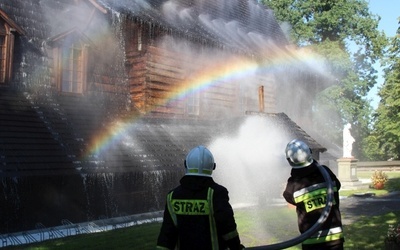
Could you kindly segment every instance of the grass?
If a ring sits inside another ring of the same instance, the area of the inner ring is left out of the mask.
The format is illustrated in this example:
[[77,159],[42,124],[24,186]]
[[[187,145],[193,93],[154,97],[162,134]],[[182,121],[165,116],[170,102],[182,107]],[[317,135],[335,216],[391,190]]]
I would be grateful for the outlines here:
[[[98,233],[66,237],[32,244],[13,247],[7,247],[3,249],[47,250],[54,249],[66,250],[79,249],[91,250],[92,249],[100,250],[104,249],[134,249],[147,250],[154,249],[161,224],[159,223],[152,223],[133,227]],[[292,238],[298,235],[295,212],[292,208],[282,207],[278,207],[258,212],[261,209],[240,209],[235,212],[235,216],[242,242],[246,246],[257,246],[278,243]],[[298,246],[289,249],[300,249]]]
[[[385,185],[385,188],[381,190],[377,190],[373,188],[370,185],[370,187],[366,189],[350,190],[340,190],[340,195],[343,196],[350,196],[354,194],[355,193],[369,193],[373,192],[377,196],[386,194],[393,191],[400,191],[400,172],[396,171],[396,172],[387,171],[389,172],[385,172],[388,176],[388,181]],[[370,179],[373,172],[374,171],[361,171],[357,173],[357,177],[360,179]]]
[[147,224],[104,232],[90,234],[86,234],[50,240],[32,244],[5,248],[3,249],[14,249],[45,250],[59,249],[60,250],[67,250],[84,249],[86,250],[95,249],[99,250],[104,249],[138,249],[143,250],[155,248],[155,244],[161,224],[159,223],[150,223],[152,224]]
[[357,221],[351,225],[344,226],[345,240],[345,249],[384,249],[384,241],[388,228],[391,223],[396,225],[400,223],[400,211],[395,212],[391,212],[380,216],[364,217]]
[[[55,249],[65,250],[80,249],[95,250],[110,249],[134,249],[147,250],[154,249],[161,223],[153,223],[127,228],[93,234],[81,235],[46,241],[39,243],[21,246],[3,248],[7,249],[46,250]],[[291,239],[298,235],[295,214],[293,208],[282,207],[269,210],[265,210],[261,214],[257,214],[253,211],[239,210],[236,214],[236,218],[241,239],[246,247],[274,244],[280,242]],[[363,217],[351,225],[344,225],[344,231],[346,239],[345,245],[345,249],[383,249],[384,244],[384,240],[389,224],[395,224],[400,223],[400,211],[388,213],[380,216],[367,217]],[[288,249],[301,249],[300,244]]]
[[[242,243],[247,247],[254,246],[269,245],[285,241],[293,238],[299,235],[297,227],[297,219],[295,210],[293,208],[285,207],[276,207],[274,208],[262,209],[258,208],[250,209],[242,209],[235,212],[235,217]],[[297,246],[290,248],[291,249],[302,249]]]
[[[83,249],[87,250],[118,249],[134,249],[147,250],[154,249],[161,224],[159,222],[99,233],[73,236],[57,239],[26,245],[2,248],[6,249],[33,250],[48,250],[53,249],[68,250]],[[288,240],[298,236],[296,213],[293,208],[287,207],[274,207],[266,209],[240,209],[234,212],[240,236],[243,243],[246,247],[268,245]],[[362,217],[351,225],[344,225],[345,241],[345,249],[384,249],[384,240],[389,224],[396,224],[400,223],[400,210],[387,213],[383,215],[370,217]],[[349,196],[357,192],[373,192],[377,195],[383,195],[391,191],[400,191],[400,172],[388,172],[389,180],[386,184],[384,190],[376,190],[371,188],[364,190],[351,190],[341,191],[341,195]],[[357,176],[360,178],[368,178],[372,173],[366,173],[362,172]],[[299,245],[288,248],[290,249],[301,249]]]

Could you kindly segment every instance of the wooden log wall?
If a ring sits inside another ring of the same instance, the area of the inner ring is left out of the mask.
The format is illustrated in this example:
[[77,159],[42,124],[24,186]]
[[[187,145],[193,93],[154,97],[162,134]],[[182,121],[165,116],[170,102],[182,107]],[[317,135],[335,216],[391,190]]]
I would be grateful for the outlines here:
[[[191,88],[191,84],[199,79],[190,79],[191,76],[200,74],[202,69],[206,75],[208,73],[206,69],[211,67],[198,60],[191,55],[166,49],[156,45],[156,37],[161,37],[161,32],[152,32],[160,35],[149,38],[149,33],[141,28],[145,27],[138,24],[127,24],[130,30],[135,32],[130,32],[130,37],[126,40],[127,70],[128,72],[131,101],[134,106],[143,113],[149,113],[165,115],[182,116],[182,117],[189,116],[187,109],[187,104],[185,98],[173,99],[171,102],[170,97],[178,96],[181,93]],[[257,90],[259,86],[254,86],[254,93],[243,93],[240,87],[240,82],[236,81],[225,82],[223,81],[217,81],[200,91],[199,116],[204,118],[226,114],[240,115],[249,110],[258,110]],[[259,80],[260,84],[266,86],[265,96],[266,104],[266,111],[275,111],[275,81],[269,76],[260,76]],[[199,48],[199,54],[198,59],[202,57],[202,49]],[[217,79],[219,76],[209,76],[210,79]],[[139,40],[138,36],[143,36]]]
[[[196,72],[203,66],[199,62],[195,62],[187,55],[179,54],[154,46],[147,46],[145,54],[130,52],[129,62],[132,64],[129,76],[131,99],[135,106],[144,112],[153,112],[172,115],[182,116],[186,116],[186,105],[184,99],[175,99],[170,104],[166,98],[177,95],[181,88],[185,89],[190,88],[191,81],[187,76]],[[217,110],[224,113],[229,112],[237,112],[238,88],[236,83],[216,82],[213,86],[200,93],[200,116],[207,116],[210,110]],[[208,112],[201,112],[205,110]]]

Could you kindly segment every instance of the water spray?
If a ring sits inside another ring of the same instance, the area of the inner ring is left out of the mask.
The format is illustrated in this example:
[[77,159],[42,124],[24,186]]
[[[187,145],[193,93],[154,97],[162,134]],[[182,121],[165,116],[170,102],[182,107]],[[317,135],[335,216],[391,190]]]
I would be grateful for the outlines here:
[[304,241],[317,232],[328,217],[330,213],[333,202],[333,192],[334,194],[332,180],[328,172],[318,163],[317,164],[318,168],[327,184],[327,200],[324,209],[316,223],[312,227],[302,234],[292,239],[282,242],[270,245],[251,247],[245,249],[258,250],[275,250],[288,248],[295,245],[299,244]]

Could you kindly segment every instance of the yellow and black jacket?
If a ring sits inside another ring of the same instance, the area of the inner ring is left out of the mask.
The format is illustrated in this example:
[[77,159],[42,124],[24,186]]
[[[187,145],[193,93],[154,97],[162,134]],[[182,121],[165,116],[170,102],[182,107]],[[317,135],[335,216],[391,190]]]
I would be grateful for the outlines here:
[[191,176],[184,176],[180,181],[181,185],[168,193],[163,219],[163,223],[158,238],[157,245],[157,249],[169,249],[194,250],[198,249],[205,250],[211,250],[226,249],[228,246],[230,250],[242,249],[234,218],[234,214],[231,206],[229,202],[228,192],[226,188],[214,182],[211,177]]
[[[310,166],[298,169],[293,168],[291,172],[291,176],[288,180],[283,196],[287,202],[296,206],[298,221],[299,231],[303,233],[312,227],[319,219],[325,207],[327,195],[327,186],[323,177],[317,166],[315,160]],[[330,214],[318,232],[303,242],[303,249],[313,248],[320,249],[327,249],[336,248],[341,245],[343,245],[344,239],[342,229],[341,215],[339,208],[339,196],[338,192],[341,186],[340,182],[332,171],[325,166],[323,166],[329,174],[333,182],[334,192],[334,199]]]

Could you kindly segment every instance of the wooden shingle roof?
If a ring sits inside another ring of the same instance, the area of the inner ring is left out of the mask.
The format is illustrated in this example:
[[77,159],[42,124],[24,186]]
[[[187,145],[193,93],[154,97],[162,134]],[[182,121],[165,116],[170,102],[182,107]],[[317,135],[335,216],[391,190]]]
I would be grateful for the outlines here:
[[49,36],[49,26],[46,19],[45,20],[44,9],[40,5],[39,1],[6,0],[0,2],[0,8],[3,12],[7,14],[12,21],[16,23],[20,29],[24,31],[24,34],[31,43],[40,46],[40,43]]
[[25,31],[11,19],[8,16],[5,12],[0,9],[0,18],[4,19],[6,23],[8,23],[11,27],[12,28],[18,32],[19,34],[24,35]]
[[[288,42],[275,18],[272,10],[263,5],[259,4],[254,0],[205,0],[201,1],[193,0],[182,0],[168,1],[164,0],[146,1],[137,1],[123,0],[119,1],[107,0],[97,0],[97,2],[112,12],[116,11],[149,26],[159,26],[172,33],[191,39],[197,40],[204,43],[210,43],[234,50],[259,56],[260,52],[273,44],[283,46],[288,45]],[[246,36],[250,35],[251,39]]]
[[47,127],[41,115],[23,94],[9,89],[1,87],[0,92],[0,164],[2,176],[18,176],[26,174],[41,174],[49,171],[49,169],[57,170],[66,169],[71,169],[72,164],[72,160],[68,158],[68,154]]

